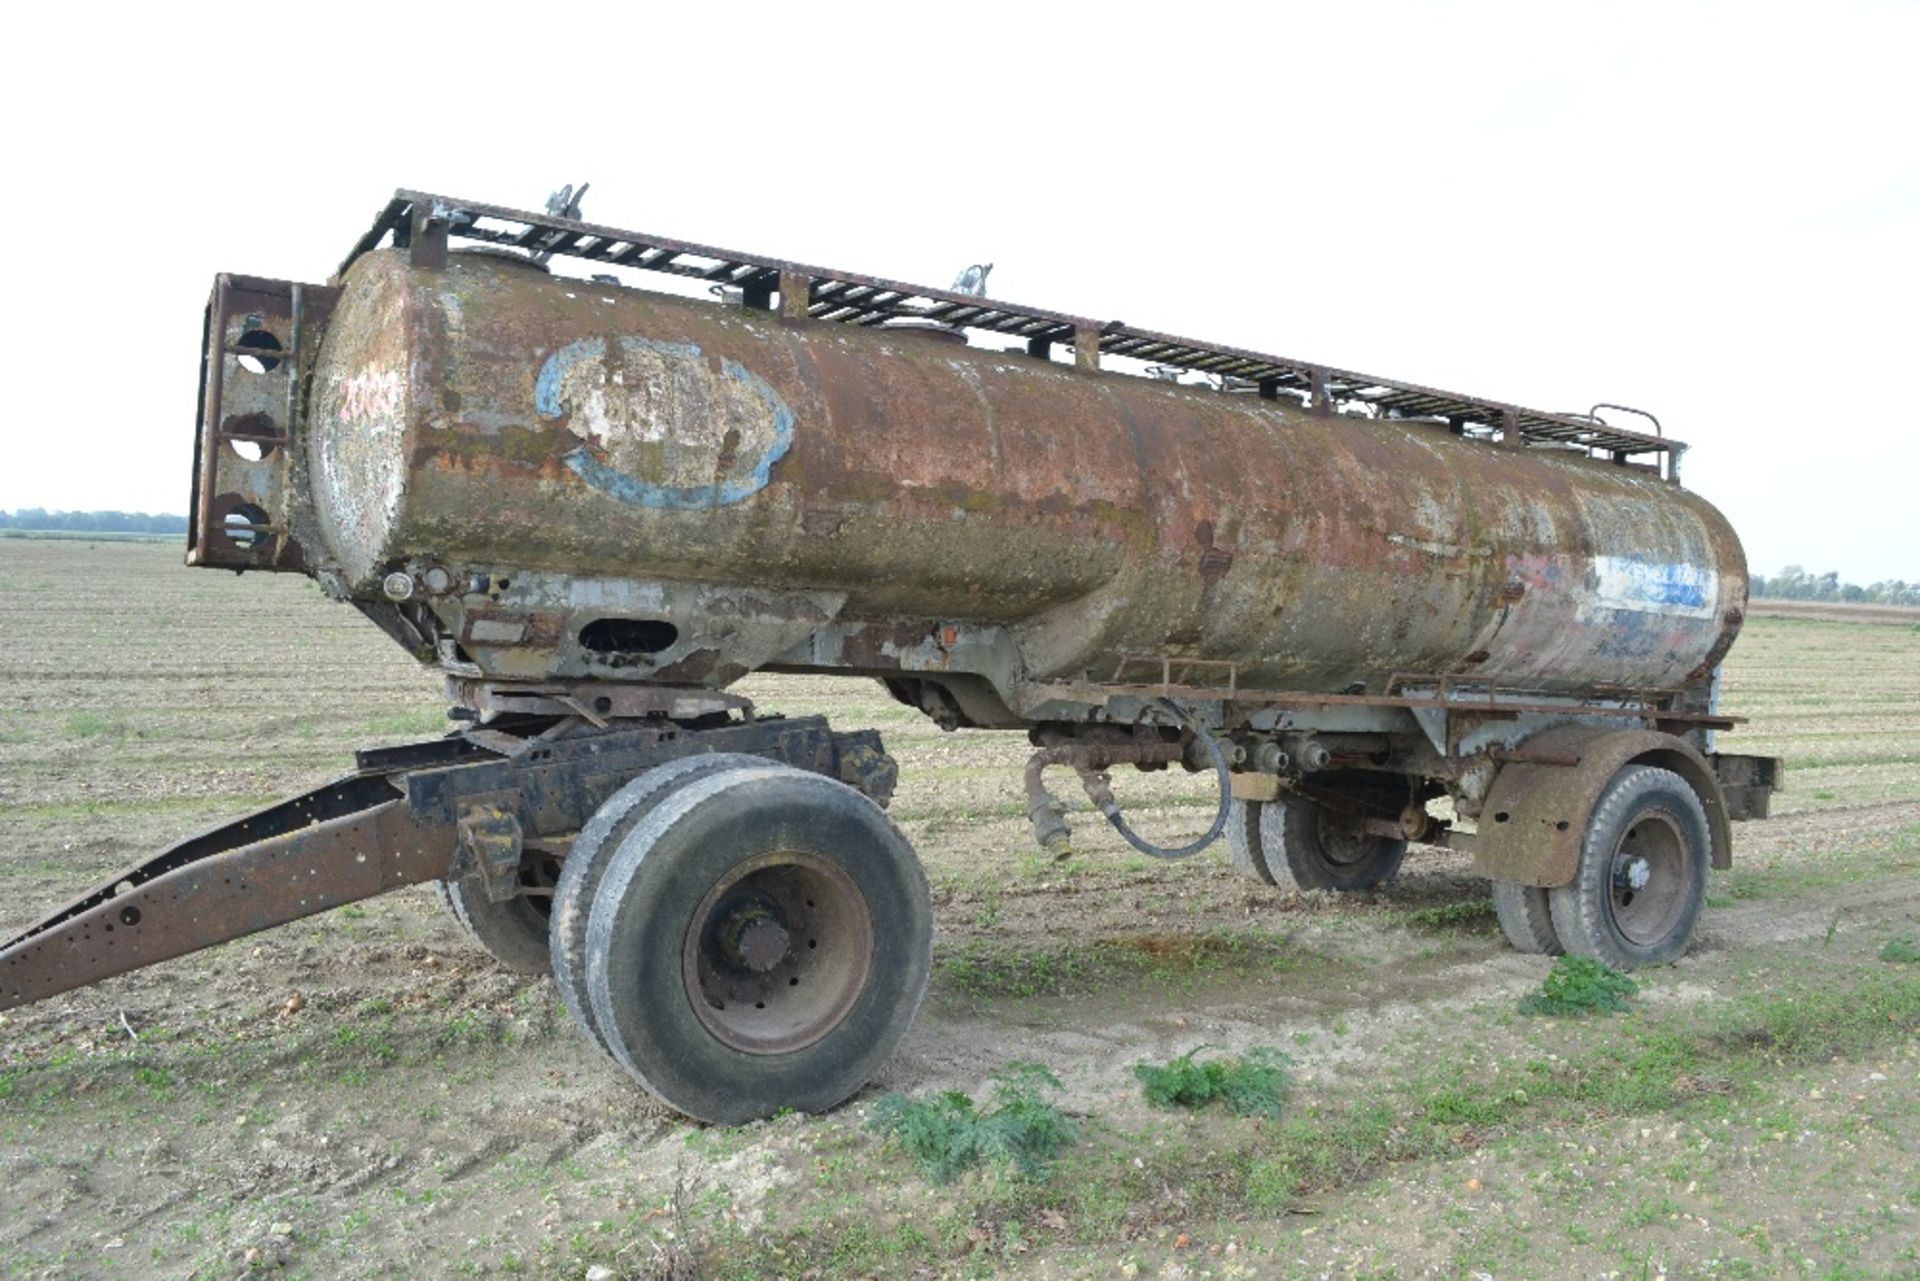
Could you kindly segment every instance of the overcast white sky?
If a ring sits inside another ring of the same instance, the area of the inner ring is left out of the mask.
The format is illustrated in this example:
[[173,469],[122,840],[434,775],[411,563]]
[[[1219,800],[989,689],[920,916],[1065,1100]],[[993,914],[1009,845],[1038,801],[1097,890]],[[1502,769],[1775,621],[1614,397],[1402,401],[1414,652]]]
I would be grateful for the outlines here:
[[1731,516],[1761,573],[1793,561],[1856,581],[1920,577],[1920,7],[1910,4],[1540,4],[1126,5],[616,6],[255,6],[28,7],[10,19],[4,105],[6,297],[0,332],[15,410],[0,434],[0,506],[186,510],[201,307],[215,271],[322,281],[397,185],[534,208],[562,182],[592,180],[585,215],[618,226],[940,285],[969,261],[992,259],[995,296],[1555,409],[1608,400],[1649,407],[1691,446],[1685,477]]

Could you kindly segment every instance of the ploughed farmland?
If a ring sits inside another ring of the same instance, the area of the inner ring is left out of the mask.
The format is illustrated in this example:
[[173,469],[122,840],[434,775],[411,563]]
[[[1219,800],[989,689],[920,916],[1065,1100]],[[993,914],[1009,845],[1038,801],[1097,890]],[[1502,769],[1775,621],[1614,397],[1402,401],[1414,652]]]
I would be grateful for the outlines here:
[[[1770,820],[1738,827],[1734,870],[1715,874],[1700,944],[1676,967],[1641,973],[1627,1012],[1578,1021],[1525,1016],[1516,1007],[1549,965],[1508,951],[1462,855],[1416,850],[1399,881],[1375,894],[1339,899],[1236,879],[1217,849],[1179,866],[1141,860],[1085,813],[1073,860],[1055,865],[1031,847],[1019,791],[1022,738],[941,731],[867,682],[752,679],[760,708],[880,727],[903,770],[893,811],[924,858],[937,900],[936,969],[927,1009],[882,1079],[843,1110],[728,1129],[691,1126],[655,1108],[573,1030],[550,983],[502,973],[465,941],[426,888],[395,894],[0,1016],[0,1275],[12,1277],[514,1276],[934,1276],[1892,1275],[1920,1270],[1920,962],[1920,849],[1920,627],[1760,615],[1750,621],[1726,668],[1725,707],[1748,718],[1737,749],[1786,756],[1789,786]],[[360,617],[296,579],[185,571],[174,543],[0,540],[0,930],[10,931],[153,848],[349,769],[352,749],[444,732],[439,686]],[[888,1095],[963,1091],[990,1116],[995,1081],[1070,1125],[1070,1141],[1028,1174],[991,1162],[936,1185],[902,1140],[870,1125]],[[1282,1065],[1269,1109],[1156,1107],[1134,1072],[1203,1047],[1197,1062]],[[1204,777],[1119,775],[1146,832],[1171,838],[1205,824],[1212,801]]]

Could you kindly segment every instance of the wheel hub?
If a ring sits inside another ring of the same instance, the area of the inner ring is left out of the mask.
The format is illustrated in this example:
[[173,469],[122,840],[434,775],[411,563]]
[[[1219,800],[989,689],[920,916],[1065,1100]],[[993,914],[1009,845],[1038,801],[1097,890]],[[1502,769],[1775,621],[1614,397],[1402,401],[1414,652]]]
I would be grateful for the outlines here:
[[875,926],[863,895],[843,867],[808,853],[770,853],[737,866],[710,890],[689,923],[683,950],[682,972],[692,1012],[715,1038],[736,1049],[761,1055],[787,1053],[818,1041],[844,1018],[868,982]]
[[737,968],[750,973],[763,974],[773,969],[786,955],[791,944],[791,935],[767,904],[755,903],[739,907],[722,922],[717,932],[716,941],[723,959]]
[[1649,945],[1664,937],[1685,907],[1685,846],[1676,820],[1662,810],[1650,810],[1638,818],[1626,832],[1614,856],[1610,908],[1614,922],[1624,937],[1635,944]]
[[1374,854],[1379,841],[1362,830],[1358,817],[1337,812],[1326,806],[1317,806],[1316,825],[1321,850],[1328,863],[1344,868],[1362,863]]

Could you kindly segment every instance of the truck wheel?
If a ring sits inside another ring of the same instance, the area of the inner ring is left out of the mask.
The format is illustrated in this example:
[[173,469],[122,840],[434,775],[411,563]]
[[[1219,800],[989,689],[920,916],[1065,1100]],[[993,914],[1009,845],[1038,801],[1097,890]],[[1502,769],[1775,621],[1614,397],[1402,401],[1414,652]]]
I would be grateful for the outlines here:
[[933,908],[919,858],[882,809],[843,783],[778,765],[716,773],[675,788],[620,842],[603,875],[588,921],[588,991],[595,1021],[617,1061],[668,1106],[704,1121],[736,1125],[790,1107],[817,1113],[846,1100],[879,1070],[920,1009],[933,956]]
[[1589,818],[1573,881],[1548,892],[1555,933],[1568,952],[1594,957],[1620,970],[1669,962],[1686,950],[1704,901],[1712,838],[1704,808],[1694,790],[1676,773],[1649,766],[1627,766],[1611,779]]
[[589,917],[585,971],[595,1019],[613,1055],[640,1083],[670,1106],[699,1120],[733,1125],[789,1108],[817,1113],[843,1102],[873,1077],[909,1027],[926,992],[931,963],[932,914],[927,882],[909,842],[874,802],[836,780],[779,766],[755,766],[711,775],[675,786],[623,839],[604,871]]
[[1285,795],[1263,805],[1260,820],[1261,845],[1270,866],[1285,866],[1300,889],[1359,891],[1373,888],[1396,875],[1406,853],[1407,841],[1351,831],[1333,810],[1302,797]]
[[1261,814],[1265,806],[1262,802],[1236,800],[1231,801],[1225,835],[1228,863],[1235,872],[1268,885],[1278,884],[1276,878],[1266,859],[1259,833]]
[[[548,922],[553,900],[549,893],[521,895],[503,902],[488,898],[483,882],[476,875],[434,882],[442,904],[468,935],[507,969],[527,975],[548,972]],[[526,888],[550,891],[559,873],[559,863],[544,851],[530,850],[520,876]]]
[[1558,956],[1564,951],[1553,926],[1548,891],[1540,887],[1497,880],[1492,882],[1491,895],[1500,926],[1515,950],[1527,954]]
[[554,894],[551,921],[545,938],[551,970],[566,1009],[602,1050],[607,1044],[594,1020],[586,983],[586,949],[590,908],[607,864],[623,839],[673,787],[702,776],[731,769],[775,765],[769,759],[738,753],[707,753],[676,759],[652,768],[632,779],[601,805],[576,837],[562,866]]

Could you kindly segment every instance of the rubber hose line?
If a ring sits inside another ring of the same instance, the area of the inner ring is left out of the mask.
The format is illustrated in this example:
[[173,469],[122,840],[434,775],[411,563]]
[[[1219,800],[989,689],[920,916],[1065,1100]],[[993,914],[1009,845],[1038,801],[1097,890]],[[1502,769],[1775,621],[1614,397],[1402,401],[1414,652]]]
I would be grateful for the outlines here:
[[1125,821],[1117,805],[1105,815],[1113,827],[1134,849],[1152,858],[1167,860],[1183,859],[1202,852],[1223,834],[1229,818],[1231,803],[1231,787],[1228,761],[1216,740],[1190,718],[1186,713],[1170,700],[1162,699],[1160,703],[1174,714],[1195,736],[1206,750],[1213,764],[1218,781],[1220,796],[1217,811],[1212,824],[1204,835],[1186,845],[1172,848],[1155,845],[1136,834]]

